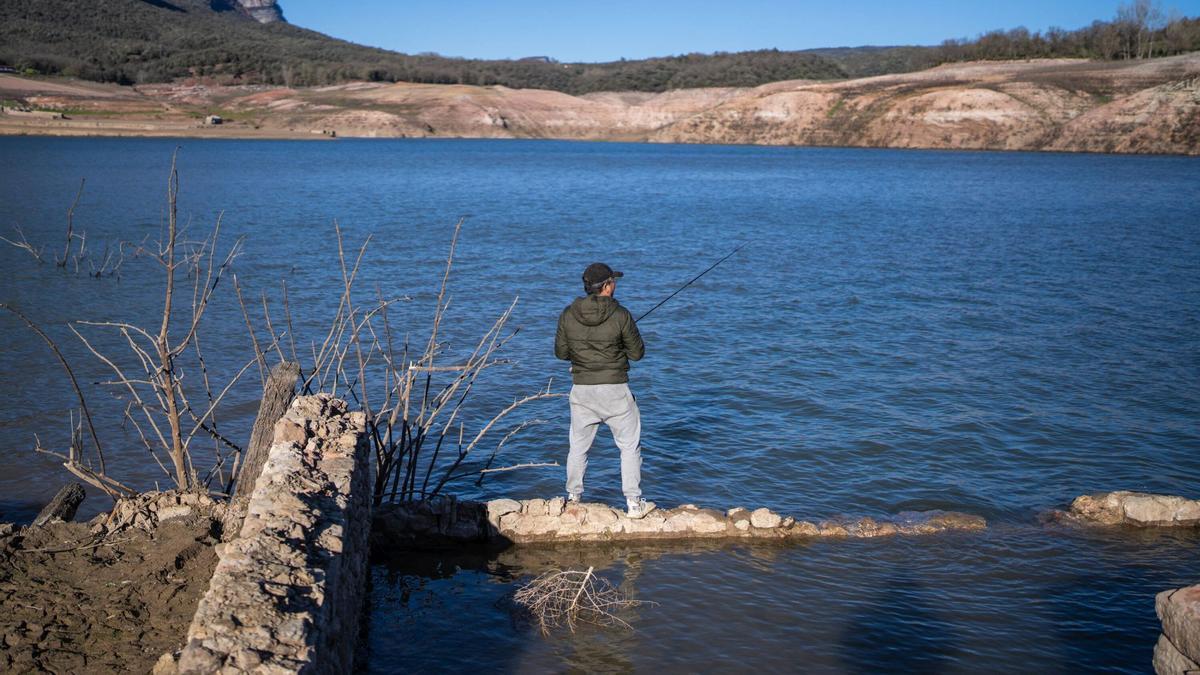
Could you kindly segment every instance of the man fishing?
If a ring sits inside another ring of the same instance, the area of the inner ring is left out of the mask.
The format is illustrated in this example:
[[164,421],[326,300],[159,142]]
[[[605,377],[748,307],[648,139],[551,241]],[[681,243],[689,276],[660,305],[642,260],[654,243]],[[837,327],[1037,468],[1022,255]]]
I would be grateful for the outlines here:
[[628,385],[629,362],[640,360],[644,355],[644,344],[632,314],[614,298],[617,280],[624,275],[603,263],[593,263],[582,273],[585,296],[577,298],[559,316],[555,340],[555,354],[558,359],[570,360],[573,385],[569,396],[571,415],[566,487],[569,502],[581,502],[589,451],[601,423],[607,424],[621,453],[622,490],[627,500],[627,515],[638,520],[655,509],[655,504],[642,498],[641,487],[640,411]]

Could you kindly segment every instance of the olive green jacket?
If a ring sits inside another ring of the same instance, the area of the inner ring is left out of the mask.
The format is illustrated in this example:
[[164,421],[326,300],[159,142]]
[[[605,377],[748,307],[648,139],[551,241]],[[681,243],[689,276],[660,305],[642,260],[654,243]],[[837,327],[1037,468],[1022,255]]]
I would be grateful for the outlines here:
[[644,355],[644,343],[634,320],[629,311],[612,297],[589,295],[578,298],[560,314],[555,341],[555,356],[559,359],[572,361],[572,382],[583,385],[628,383],[629,361],[639,361]]

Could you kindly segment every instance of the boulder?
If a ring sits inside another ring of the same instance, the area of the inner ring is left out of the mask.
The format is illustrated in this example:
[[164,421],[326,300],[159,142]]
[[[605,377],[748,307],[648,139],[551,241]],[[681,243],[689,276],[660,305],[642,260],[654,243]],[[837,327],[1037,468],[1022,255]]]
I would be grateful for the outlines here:
[[728,525],[726,519],[717,511],[710,509],[702,509],[694,512],[692,516],[692,523],[693,531],[703,534],[713,534],[727,531]]
[[1173,646],[1184,656],[1196,663],[1200,663],[1200,584],[1162,592],[1156,596],[1155,608],[1162,625],[1162,632]]
[[1155,672],[1159,675],[1189,675],[1200,670],[1200,665],[1180,652],[1165,635],[1160,635],[1153,653],[1153,665]]
[[1200,526],[1200,501],[1187,499],[1179,496],[1151,494],[1125,491],[1078,496],[1071,504],[1069,515],[1073,520],[1102,525],[1129,524],[1139,526]]
[[750,514],[750,520],[753,527],[766,529],[779,527],[783,521],[782,517],[766,508],[758,508]]
[[818,526],[811,522],[807,521],[797,521],[789,527],[789,534],[795,536],[818,536],[820,533]]

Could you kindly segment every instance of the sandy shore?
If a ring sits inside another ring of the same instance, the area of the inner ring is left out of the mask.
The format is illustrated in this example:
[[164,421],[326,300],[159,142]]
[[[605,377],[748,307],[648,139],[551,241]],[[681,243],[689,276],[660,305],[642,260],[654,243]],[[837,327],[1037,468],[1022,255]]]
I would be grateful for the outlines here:
[[265,129],[239,124],[231,124],[216,126],[202,126],[152,120],[102,119],[87,119],[83,120],[67,119],[48,120],[22,119],[8,115],[0,115],[0,136],[102,137],[189,138],[224,139],[325,140],[332,140],[331,136],[309,131],[270,128]]

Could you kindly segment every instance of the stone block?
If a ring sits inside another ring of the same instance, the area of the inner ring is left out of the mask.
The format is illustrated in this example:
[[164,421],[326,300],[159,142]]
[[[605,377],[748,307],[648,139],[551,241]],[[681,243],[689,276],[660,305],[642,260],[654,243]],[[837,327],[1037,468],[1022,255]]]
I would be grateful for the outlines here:
[[511,529],[512,534],[519,537],[543,537],[558,532],[561,526],[561,521],[557,518],[545,515],[537,515],[519,514],[519,518],[515,522]]
[[818,526],[818,534],[821,536],[839,536],[844,537],[850,535],[847,529],[842,523],[835,521],[823,521]]
[[522,513],[533,516],[539,516],[546,515],[546,500],[538,498],[534,498],[523,502]]
[[500,529],[500,517],[510,513],[519,512],[521,508],[520,502],[510,499],[498,499],[487,502],[487,518],[489,523],[498,530]]
[[759,508],[752,512],[750,516],[750,520],[752,525],[757,528],[774,528],[779,527],[782,522],[782,518],[778,515],[766,508]]
[[1200,520],[1200,503],[1176,496],[1141,494],[1130,494],[1123,499],[1122,510],[1126,522],[1142,525],[1171,525]]
[[300,446],[305,445],[308,435],[301,424],[297,424],[295,420],[285,416],[276,423],[274,430],[273,443],[294,443]]
[[1156,595],[1155,610],[1162,623],[1162,631],[1173,645],[1185,656],[1192,661],[1200,663],[1200,584],[1162,592]]
[[665,519],[662,525],[662,531],[668,533],[682,533],[694,531],[694,513],[685,510],[669,514]]
[[703,534],[713,534],[727,531],[728,524],[725,518],[720,512],[710,509],[703,509],[695,512],[692,517],[692,526],[694,531]]
[[502,535],[510,535],[515,528],[517,522],[524,518],[523,514],[516,512],[510,512],[500,516],[497,528]]
[[1154,650],[1152,664],[1157,675],[1192,675],[1200,670],[1200,664],[1190,659],[1179,651],[1165,635],[1160,635]]
[[1123,523],[1140,526],[1200,526],[1200,500],[1192,500],[1177,496],[1139,493],[1124,490],[1077,497],[1071,504],[1069,515],[1077,521],[1103,525],[1114,525]]
[[176,675],[179,671],[174,656],[169,653],[162,655],[156,662],[151,671],[151,675]]
[[799,536],[816,536],[820,534],[820,531],[817,525],[808,521],[796,521],[789,529],[789,534]]
[[661,512],[652,512],[640,519],[621,518],[622,530],[627,533],[640,534],[652,534],[662,531],[665,520]]
[[194,513],[193,509],[189,506],[166,506],[158,509],[156,514],[159,522],[175,519],[186,518],[191,517]]
[[586,504],[587,514],[587,522],[604,526],[613,526],[623,517],[620,513],[611,507],[601,504]]

